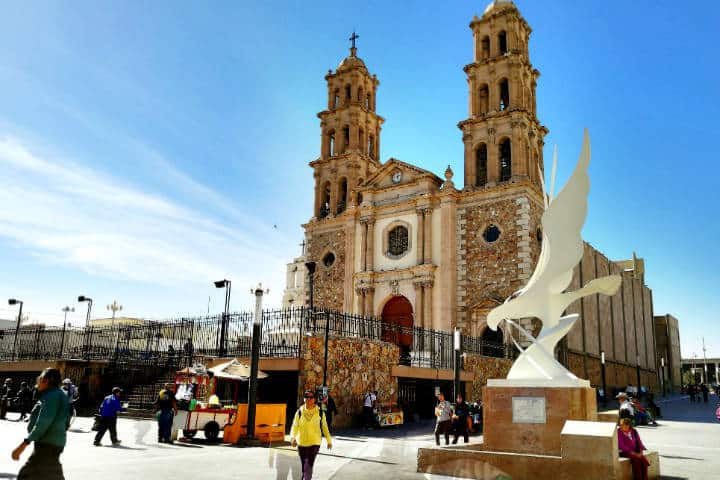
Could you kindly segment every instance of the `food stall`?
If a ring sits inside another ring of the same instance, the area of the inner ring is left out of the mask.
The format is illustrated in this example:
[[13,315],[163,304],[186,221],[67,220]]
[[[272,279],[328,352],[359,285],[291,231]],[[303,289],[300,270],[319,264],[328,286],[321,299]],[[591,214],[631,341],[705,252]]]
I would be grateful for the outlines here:
[[[176,372],[175,383],[176,398],[179,405],[179,410],[173,421],[173,438],[177,437],[178,431],[182,430],[184,437],[193,438],[199,431],[203,431],[207,440],[215,440],[226,426],[233,423],[238,410],[238,400],[239,382],[247,382],[249,378],[249,367],[234,359],[209,369],[201,365],[196,365]],[[231,398],[226,398],[222,402],[217,394],[218,384],[225,383],[226,388],[229,381],[231,387],[225,389],[234,392]],[[258,379],[266,378],[268,374],[258,371]]]
[[404,423],[404,416],[403,412],[396,403],[385,402],[379,405],[377,412],[377,421],[379,426],[383,427],[400,425]]

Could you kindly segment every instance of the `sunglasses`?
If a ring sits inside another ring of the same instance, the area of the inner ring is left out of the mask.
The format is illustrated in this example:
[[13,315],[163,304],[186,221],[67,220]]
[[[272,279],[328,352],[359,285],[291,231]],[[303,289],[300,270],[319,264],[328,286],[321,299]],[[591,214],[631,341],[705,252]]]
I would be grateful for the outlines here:
[[316,398],[312,395],[305,395],[304,398],[307,399],[313,399]]

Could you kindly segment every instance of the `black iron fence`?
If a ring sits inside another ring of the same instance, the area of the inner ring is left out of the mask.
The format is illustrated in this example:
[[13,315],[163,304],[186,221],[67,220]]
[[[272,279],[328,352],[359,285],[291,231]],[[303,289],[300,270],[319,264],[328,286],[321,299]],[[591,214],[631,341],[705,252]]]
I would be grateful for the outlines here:
[[[254,314],[249,311],[224,315],[178,318],[161,321],[112,322],[83,328],[30,326],[22,327],[16,337],[15,330],[0,330],[0,361],[41,359],[48,360],[68,359],[103,360],[118,364],[151,364],[156,366],[177,367],[186,365],[200,357],[250,357],[251,337]],[[311,310],[307,308],[262,311],[262,333],[260,355],[267,358],[296,358],[301,356],[301,340],[304,335],[332,336],[386,341],[399,345],[401,350],[400,364],[423,367],[453,369],[453,334],[447,332],[403,327],[385,322],[380,319],[324,310]],[[495,357],[511,357],[515,352],[506,345],[485,341],[476,337],[462,336],[462,351],[470,353]],[[225,336],[220,335],[224,322]]]

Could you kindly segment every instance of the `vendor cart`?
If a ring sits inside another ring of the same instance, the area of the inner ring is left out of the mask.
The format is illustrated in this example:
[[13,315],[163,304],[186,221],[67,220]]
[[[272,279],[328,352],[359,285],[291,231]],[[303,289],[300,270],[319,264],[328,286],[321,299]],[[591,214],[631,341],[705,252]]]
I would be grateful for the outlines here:
[[376,417],[378,425],[381,427],[396,426],[404,423],[404,416],[403,412],[396,403],[382,403],[378,408]]
[[[178,431],[182,430],[184,437],[193,438],[199,431],[203,431],[206,439],[213,440],[218,438],[220,431],[233,422],[238,410],[238,388],[234,388],[233,398],[221,402],[216,393],[219,382],[239,382],[248,381],[250,368],[234,359],[207,370],[202,366],[189,367],[180,371],[176,372],[175,385],[175,390],[180,409],[174,419],[173,424],[173,438],[177,437]],[[266,378],[266,374],[258,371],[258,378]]]

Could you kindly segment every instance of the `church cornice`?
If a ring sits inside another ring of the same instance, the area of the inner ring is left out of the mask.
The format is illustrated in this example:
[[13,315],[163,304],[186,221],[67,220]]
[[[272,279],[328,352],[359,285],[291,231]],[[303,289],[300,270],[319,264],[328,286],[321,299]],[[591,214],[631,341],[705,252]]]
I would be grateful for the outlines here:
[[465,65],[462,70],[467,74],[469,74],[479,68],[497,63],[508,59],[517,62],[522,65],[527,67],[531,72],[535,71],[529,59],[521,50],[513,49],[502,55],[498,55]]
[[350,109],[350,115],[358,115],[362,112],[373,116],[381,126],[386,119],[371,110],[366,108],[361,102],[356,101],[352,101],[348,104],[341,105],[332,110],[324,110],[317,113],[317,117],[321,120],[321,127],[323,122],[326,122],[333,116],[344,112]]
[[534,127],[538,130],[546,134],[550,131],[541,124],[532,112],[524,108],[515,107],[511,107],[502,111],[496,110],[474,116],[459,122],[457,125],[458,128],[464,131],[466,127],[482,125],[486,123],[492,124],[494,120],[502,120],[509,119],[514,122],[523,121],[527,123],[528,127]]
[[503,201],[507,201],[509,197],[515,197],[524,194],[530,197],[538,204],[544,206],[544,201],[540,187],[529,179],[525,178],[518,181],[502,182],[479,187],[473,186],[467,186],[457,194],[458,207],[463,208],[476,205],[487,204]]

